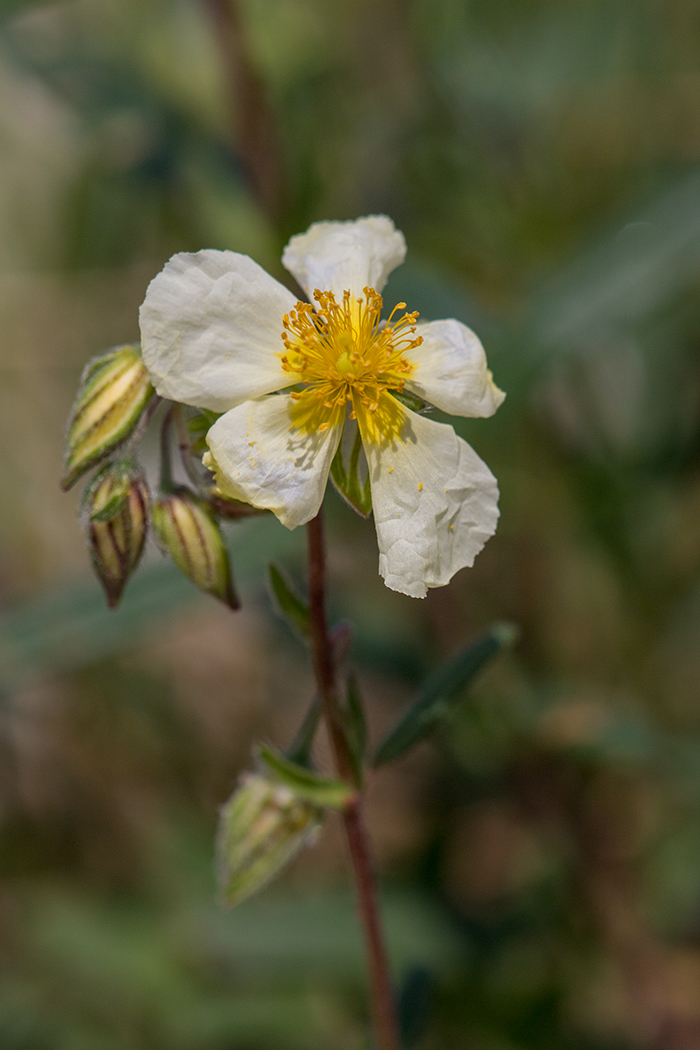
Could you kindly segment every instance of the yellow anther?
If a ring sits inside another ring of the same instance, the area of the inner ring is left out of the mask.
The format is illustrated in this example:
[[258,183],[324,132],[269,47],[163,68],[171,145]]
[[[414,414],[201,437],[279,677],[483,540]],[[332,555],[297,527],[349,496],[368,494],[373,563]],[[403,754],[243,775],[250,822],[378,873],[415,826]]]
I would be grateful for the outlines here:
[[415,323],[416,313],[400,315],[406,304],[398,303],[385,323],[381,321],[383,299],[373,288],[365,287],[364,298],[353,299],[349,290],[345,290],[339,303],[332,291],[314,290],[315,309],[310,303],[299,303],[285,316],[282,340],[286,353],[280,356],[283,370],[294,375],[306,388],[292,395],[295,402],[295,424],[305,429],[321,430],[342,421],[345,403],[351,402],[352,419],[363,405],[363,411],[377,415],[372,434],[394,433],[401,424],[402,414],[392,409],[379,411],[390,390],[400,390],[414,366],[405,355],[421,341],[412,337],[411,325]]

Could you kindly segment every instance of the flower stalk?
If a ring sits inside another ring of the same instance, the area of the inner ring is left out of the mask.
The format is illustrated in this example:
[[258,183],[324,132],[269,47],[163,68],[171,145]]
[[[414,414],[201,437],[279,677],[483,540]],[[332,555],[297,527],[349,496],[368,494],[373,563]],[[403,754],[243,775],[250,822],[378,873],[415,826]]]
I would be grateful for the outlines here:
[[[400,1050],[399,1030],[395,999],[379,910],[376,883],[368,836],[364,824],[361,794],[356,794],[343,811],[343,821],[353,874],[368,964],[371,1006],[378,1050]],[[322,515],[320,511],[307,525],[309,605],[313,658],[319,698],[329,734],[338,772],[347,783],[354,783],[354,770],[352,758],[344,733],[339,709],[333,648],[327,625],[325,607],[325,545]]]
[[160,438],[160,492],[153,506],[152,519],[155,532],[162,549],[169,553],[176,565],[199,589],[216,597],[234,610],[239,608],[240,604],[234,588],[228,551],[222,534],[210,505],[196,493],[174,482],[171,457],[171,425],[178,406],[172,404],[167,412],[162,423]]

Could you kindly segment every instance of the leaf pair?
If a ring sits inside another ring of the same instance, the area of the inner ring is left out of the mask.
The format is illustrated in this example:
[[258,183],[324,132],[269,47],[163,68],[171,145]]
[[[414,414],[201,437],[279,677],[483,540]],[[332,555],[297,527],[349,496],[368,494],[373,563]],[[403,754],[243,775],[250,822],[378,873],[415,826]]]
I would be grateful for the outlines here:
[[284,573],[275,564],[270,564],[268,568],[269,579],[273,598],[279,613],[288,623],[298,637],[303,641],[308,641],[311,633],[310,612],[307,604],[297,593]]
[[[430,676],[424,685],[418,698],[380,745],[375,753],[372,764],[376,768],[395,760],[432,732],[453,710],[462,692],[484,666],[499,652],[513,644],[517,637],[517,628],[507,623],[497,623]],[[366,727],[363,708],[354,674],[348,677],[346,701],[340,708],[341,719],[352,758],[356,784],[360,787],[366,746]],[[308,641],[311,632],[309,608],[277,566],[269,565],[270,584],[278,610],[299,637]]]
[[[356,677],[351,672],[347,679],[345,701],[339,705],[340,720],[351,758],[355,783],[358,787],[362,784],[367,735],[365,717]],[[311,634],[310,612],[308,606],[295,590],[283,572],[272,563],[269,567],[269,579],[274,601],[281,616],[286,619],[299,638],[308,642]],[[289,753],[300,762],[306,762],[320,713],[318,702],[315,701]],[[340,622],[333,631],[331,637],[336,664],[343,664],[347,657],[352,635],[349,625]]]

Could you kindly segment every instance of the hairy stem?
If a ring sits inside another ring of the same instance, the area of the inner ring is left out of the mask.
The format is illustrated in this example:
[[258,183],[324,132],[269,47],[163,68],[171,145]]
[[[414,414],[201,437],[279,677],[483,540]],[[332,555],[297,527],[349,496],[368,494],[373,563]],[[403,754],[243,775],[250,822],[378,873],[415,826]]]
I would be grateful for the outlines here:
[[[378,905],[376,885],[369,844],[362,813],[362,800],[358,794],[344,812],[343,818],[357,895],[359,916],[362,924],[368,964],[372,1012],[378,1050],[400,1050],[400,1046],[394,992],[391,980]],[[319,695],[339,774],[350,783],[354,783],[353,765],[340,720],[333,649],[327,626],[325,608],[325,547],[322,517],[320,512],[307,526],[308,546],[309,601],[314,665]]]

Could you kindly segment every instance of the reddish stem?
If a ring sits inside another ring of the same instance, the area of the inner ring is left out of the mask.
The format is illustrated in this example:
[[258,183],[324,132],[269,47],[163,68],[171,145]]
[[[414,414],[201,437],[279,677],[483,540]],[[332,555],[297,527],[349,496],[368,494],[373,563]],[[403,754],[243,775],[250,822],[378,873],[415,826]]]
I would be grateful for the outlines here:
[[400,1050],[400,1046],[394,989],[392,984],[377,897],[376,881],[373,869],[369,842],[359,796],[344,812],[344,824],[353,870],[358,901],[358,908],[363,930],[368,964],[373,1017],[376,1031],[377,1043],[380,1050]]
[[[368,962],[371,1004],[378,1050],[400,1050],[400,1044],[395,1000],[379,911],[375,878],[369,842],[363,819],[361,795],[357,795],[344,812],[343,819],[352,867]],[[319,694],[339,774],[350,783],[354,782],[352,761],[340,721],[333,650],[327,627],[325,608],[325,546],[322,516],[320,512],[307,526],[308,549],[309,601],[314,665]]]

